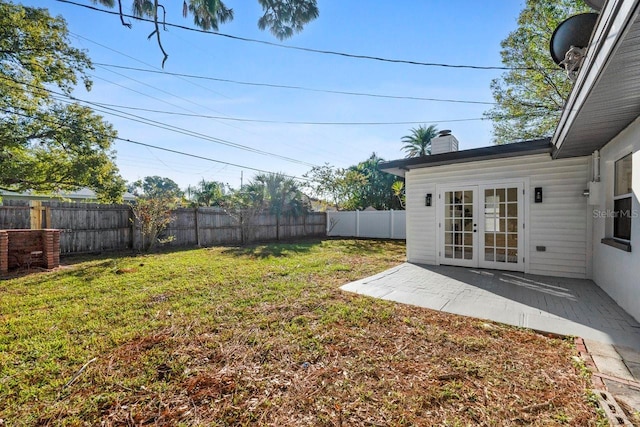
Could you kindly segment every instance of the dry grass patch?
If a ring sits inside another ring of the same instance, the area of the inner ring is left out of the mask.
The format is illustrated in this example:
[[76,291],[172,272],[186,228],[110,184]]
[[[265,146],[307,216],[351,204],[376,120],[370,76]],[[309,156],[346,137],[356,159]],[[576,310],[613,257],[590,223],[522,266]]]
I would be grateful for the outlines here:
[[[586,400],[587,381],[572,364],[572,344],[519,329],[345,293],[338,289],[339,285],[383,270],[403,260],[404,246],[395,242],[335,240],[238,248],[216,248],[143,256],[84,261],[73,268],[49,274],[41,274],[0,283],[1,336],[0,341],[0,415],[8,425],[100,425],[107,426],[172,425],[273,425],[284,426],[411,425],[440,426],[598,425],[595,409]],[[79,374],[79,369],[90,359],[97,358]]]

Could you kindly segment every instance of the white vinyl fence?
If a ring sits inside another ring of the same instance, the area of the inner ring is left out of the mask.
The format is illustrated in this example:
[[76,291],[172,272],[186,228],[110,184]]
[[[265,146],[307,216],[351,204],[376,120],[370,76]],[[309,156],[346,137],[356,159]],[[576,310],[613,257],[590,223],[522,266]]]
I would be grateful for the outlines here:
[[406,211],[391,211],[351,211],[327,212],[327,236],[334,237],[356,237],[377,238],[400,239],[406,239]]

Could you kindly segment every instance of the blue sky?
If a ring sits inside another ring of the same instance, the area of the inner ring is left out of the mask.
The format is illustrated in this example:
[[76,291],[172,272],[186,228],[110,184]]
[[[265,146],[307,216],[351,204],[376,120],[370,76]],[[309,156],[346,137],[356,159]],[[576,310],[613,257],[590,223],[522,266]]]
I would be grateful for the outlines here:
[[[387,161],[404,157],[401,140],[415,124],[367,125],[313,125],[243,122],[119,109],[129,116],[136,115],[207,136],[192,137],[106,114],[102,115],[117,128],[120,137],[243,166],[238,167],[186,157],[120,141],[116,142],[117,162],[123,177],[129,182],[152,174],[171,178],[184,188],[203,179],[221,181],[238,188],[242,171],[246,183],[256,172],[252,168],[301,177],[313,165],[350,166],[366,159],[374,152]],[[242,85],[97,66],[91,73],[94,84],[91,93],[79,88],[74,94],[79,98],[102,103],[188,114],[285,122],[435,122],[439,129],[451,129],[464,149],[491,145],[491,122],[481,120],[452,122],[447,120],[478,119],[490,105],[387,99]],[[500,66],[500,41],[516,28],[517,15],[524,5],[524,0],[405,0],[397,2],[341,0],[319,0],[320,17],[283,44],[317,49],[424,62],[489,66]],[[500,75],[499,71],[442,68],[390,63],[284,49],[172,28],[162,32],[163,44],[169,55],[164,71],[205,76],[211,78],[352,92],[491,102],[490,81]],[[25,0],[21,4],[48,8],[52,14],[66,18],[74,46],[86,49],[95,63],[159,70],[163,58],[154,40],[147,40],[153,24],[133,20],[133,29],[122,27],[118,17],[51,0]],[[280,43],[275,37],[256,28],[261,9],[256,0],[227,0],[226,5],[234,9],[235,20],[220,27],[221,33]],[[182,18],[182,1],[165,1],[168,22],[194,27],[191,17]],[[277,155],[268,156],[211,142],[212,137]],[[81,4],[94,5],[90,0],[74,0]],[[124,0],[126,13],[132,1]],[[275,156],[285,156],[298,162],[289,161]]]

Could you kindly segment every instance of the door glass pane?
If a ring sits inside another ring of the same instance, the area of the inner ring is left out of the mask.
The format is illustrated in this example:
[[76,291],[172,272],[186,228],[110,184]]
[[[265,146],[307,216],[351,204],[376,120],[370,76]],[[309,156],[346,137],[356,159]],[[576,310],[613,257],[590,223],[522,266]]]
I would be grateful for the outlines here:
[[495,248],[491,247],[485,247],[485,261],[491,261],[491,262],[495,261]]
[[495,194],[495,190],[493,189],[486,189],[485,192],[485,200],[488,200],[489,198],[493,198],[494,194]]
[[462,259],[463,257],[463,248],[460,246],[454,246],[454,258],[457,259]]
[[509,187],[505,188],[485,189],[484,194],[484,217],[485,225],[484,248],[485,246],[484,255],[485,261],[503,263],[518,263],[518,217],[519,213],[518,208],[518,198],[519,192],[517,187]]
[[464,245],[467,246],[471,247],[473,244],[473,233],[471,232],[465,232],[464,235]]
[[464,250],[464,259],[467,260],[472,260],[473,258],[473,248],[471,247],[465,247]]
[[449,245],[445,245],[445,250],[444,252],[445,258],[449,258],[449,259],[453,258],[453,246]]
[[469,260],[473,259],[474,243],[473,234],[474,226],[473,209],[473,191],[469,190],[465,191],[455,191],[445,192],[445,201],[449,202],[445,207],[444,232],[444,242],[445,246],[444,257],[450,259]]
[[505,218],[507,216],[506,209],[506,203],[500,203],[499,206],[499,215],[501,218]]
[[494,234],[492,233],[485,233],[485,246],[488,247],[493,246],[494,244]]

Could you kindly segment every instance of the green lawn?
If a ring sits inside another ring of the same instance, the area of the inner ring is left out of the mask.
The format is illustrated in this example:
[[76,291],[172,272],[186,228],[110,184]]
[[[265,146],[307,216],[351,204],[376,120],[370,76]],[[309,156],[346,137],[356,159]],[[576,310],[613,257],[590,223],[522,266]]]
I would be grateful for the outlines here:
[[286,426],[419,425],[465,426],[470,425],[597,425],[596,411],[586,398],[587,379],[574,367],[571,358],[575,353],[570,343],[518,329],[344,293],[338,286],[396,265],[404,260],[404,243],[382,241],[330,240],[236,248],[219,247],[140,256],[115,256],[69,261],[69,265],[54,272],[38,273],[0,282],[0,417],[6,425],[274,425]]

